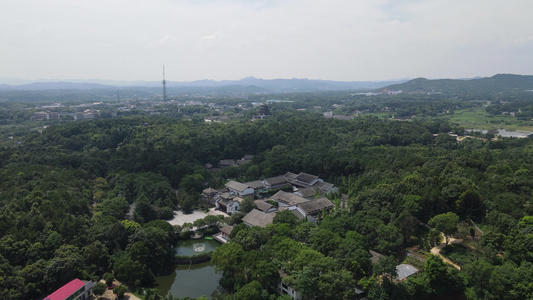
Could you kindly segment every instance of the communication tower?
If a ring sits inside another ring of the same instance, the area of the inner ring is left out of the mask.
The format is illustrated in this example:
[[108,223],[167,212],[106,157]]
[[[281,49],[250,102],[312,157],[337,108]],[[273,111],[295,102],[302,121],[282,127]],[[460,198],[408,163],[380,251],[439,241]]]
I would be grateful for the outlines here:
[[163,101],[167,102],[166,86],[165,74],[164,65],[163,66],[163,82],[162,80],[163,88]]

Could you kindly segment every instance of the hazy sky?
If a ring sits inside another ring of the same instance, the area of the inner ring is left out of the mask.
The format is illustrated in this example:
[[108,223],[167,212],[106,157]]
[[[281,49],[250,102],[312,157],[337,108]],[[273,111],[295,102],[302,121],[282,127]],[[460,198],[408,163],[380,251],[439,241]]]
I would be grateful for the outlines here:
[[161,80],[163,63],[168,81],[239,79],[248,76],[268,79],[277,78],[303,78],[350,81],[397,79],[406,77],[453,78],[493,75],[497,73],[533,74],[533,0],[285,0],[55,0],[2,0],[0,7],[0,78],[45,79],[63,79]]

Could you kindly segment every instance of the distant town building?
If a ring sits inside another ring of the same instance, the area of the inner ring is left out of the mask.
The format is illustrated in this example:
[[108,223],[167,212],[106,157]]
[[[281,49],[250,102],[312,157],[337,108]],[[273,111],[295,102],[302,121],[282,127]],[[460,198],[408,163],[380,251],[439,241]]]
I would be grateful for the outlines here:
[[269,109],[267,104],[264,103],[260,104],[260,106],[259,115],[264,116],[269,116],[270,114]]

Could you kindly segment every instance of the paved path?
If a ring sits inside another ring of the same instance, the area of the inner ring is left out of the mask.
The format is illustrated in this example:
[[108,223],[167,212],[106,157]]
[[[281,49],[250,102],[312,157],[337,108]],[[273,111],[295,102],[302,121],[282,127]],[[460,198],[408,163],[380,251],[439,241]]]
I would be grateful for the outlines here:
[[223,212],[216,210],[214,209],[216,208],[211,208],[208,213],[206,213],[202,211],[194,211],[193,213],[189,214],[185,214],[181,211],[175,211],[174,214],[174,218],[168,221],[171,225],[182,225],[185,223],[190,223],[192,224],[195,220],[204,218],[208,215],[218,215],[229,216]]
[[[456,269],[461,270],[461,267],[449,259],[440,254],[441,250],[446,246],[445,238],[443,233],[440,234],[443,236],[444,240],[441,244],[435,247],[430,250],[431,254],[441,257],[445,263],[447,263],[455,267]],[[450,243],[458,244],[463,242],[463,240],[450,237]]]

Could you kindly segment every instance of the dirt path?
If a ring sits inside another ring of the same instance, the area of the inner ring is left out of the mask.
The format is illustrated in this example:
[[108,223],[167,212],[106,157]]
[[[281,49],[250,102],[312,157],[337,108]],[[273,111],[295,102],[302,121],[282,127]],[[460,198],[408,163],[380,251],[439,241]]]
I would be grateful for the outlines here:
[[[112,289],[107,289],[102,296],[98,297],[94,298],[96,299],[101,300],[115,300],[116,298],[115,293],[114,295]],[[127,292],[122,299],[129,300],[142,300],[140,299],[134,295],[128,292]],[[113,284],[118,285],[122,284],[121,283],[115,280],[113,283]],[[105,281],[101,280],[100,282],[105,284]]]
[[[445,237],[443,233],[440,234],[443,236],[444,240],[441,244],[435,247],[430,250],[431,254],[441,257],[445,263],[449,264],[456,268],[456,269],[461,270],[461,267],[449,259],[440,254],[441,250],[446,246]],[[463,242],[463,240],[450,237],[450,243],[458,244]]]

